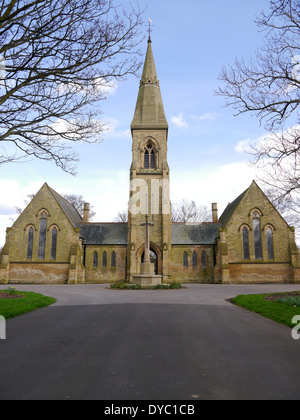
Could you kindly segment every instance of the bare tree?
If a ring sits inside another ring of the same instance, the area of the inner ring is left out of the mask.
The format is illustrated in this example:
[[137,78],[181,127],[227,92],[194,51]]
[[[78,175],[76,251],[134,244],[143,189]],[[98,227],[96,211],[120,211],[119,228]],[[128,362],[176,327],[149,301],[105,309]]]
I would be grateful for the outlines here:
[[[61,196],[74,206],[73,207],[77,210],[81,217],[83,217],[84,203],[86,203],[82,195],[70,194],[61,194]],[[34,198],[35,194],[28,194],[27,196],[29,200],[24,200],[24,204],[26,207],[33,198]],[[93,205],[90,205],[90,212],[89,216],[90,220],[96,215],[96,213],[93,209]],[[19,207],[15,207],[16,212],[20,215],[24,210],[24,208]]]
[[105,99],[115,80],[123,79],[127,75],[136,73],[140,65],[137,55],[137,46],[140,40],[141,11],[127,4],[125,10],[114,0],[2,0],[0,10],[0,164],[29,156],[47,160],[52,160],[65,171],[74,174],[77,158],[67,143],[80,141],[93,142],[99,141],[99,135],[105,128],[94,105],[99,105],[99,101]]
[[211,221],[211,214],[209,210],[206,206],[202,205],[198,206],[194,201],[190,201],[183,198],[180,202],[172,204],[171,209],[171,216],[172,222],[177,223],[201,222],[206,222]]
[[[175,203],[171,205],[171,218],[172,222],[177,223],[202,222],[207,222],[211,221],[211,214],[209,210],[206,206],[202,205],[196,205],[195,201],[191,201],[184,199],[179,202]],[[118,212],[117,216],[114,218],[114,222],[119,222],[124,223],[128,222],[128,210],[123,210]]]
[[257,116],[268,132],[267,136],[253,144],[250,151],[254,158],[253,163],[260,166],[263,170],[262,180],[270,187],[278,189],[282,197],[299,190],[300,182],[299,170],[300,124],[299,106],[300,102],[300,46],[299,42],[300,32],[300,0],[270,0],[270,9],[269,13],[263,12],[257,20],[258,27],[266,32],[264,46],[258,50],[254,58],[248,64],[243,60],[236,60],[235,65],[223,69],[220,79],[225,83],[225,87],[220,87],[217,94],[226,97],[226,104],[233,107],[236,111],[236,115],[247,113]]
[[[87,202],[84,199],[82,195],[68,194],[62,194],[62,197],[66,199],[67,201],[73,205],[80,215],[82,217],[83,217],[84,209],[84,204]],[[96,213],[93,209],[94,205],[90,205],[89,219],[91,222],[92,218],[96,215]]]
[[121,210],[123,211],[119,211],[117,215],[114,219],[113,221],[117,223],[124,223],[128,222],[128,210]]
[[274,188],[269,188],[264,191],[274,206],[284,218],[287,223],[291,226],[295,228],[295,232],[296,242],[300,245],[300,199],[299,195],[295,196],[296,195],[287,195],[284,197],[282,197],[279,190]]

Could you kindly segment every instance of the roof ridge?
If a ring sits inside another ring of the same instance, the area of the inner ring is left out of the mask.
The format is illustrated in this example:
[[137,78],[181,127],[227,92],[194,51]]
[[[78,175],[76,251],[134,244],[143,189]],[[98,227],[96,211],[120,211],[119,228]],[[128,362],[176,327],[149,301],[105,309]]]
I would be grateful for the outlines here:
[[[79,223],[83,220],[81,216],[78,211],[73,204],[63,197],[52,188],[46,183],[47,186],[49,190],[69,220],[74,227],[77,227]],[[75,211],[76,213],[74,216],[79,218],[81,220],[74,220],[71,214],[68,213],[68,207],[72,212]],[[67,208],[64,208],[63,204],[67,206]],[[60,200],[64,201],[61,204]]]

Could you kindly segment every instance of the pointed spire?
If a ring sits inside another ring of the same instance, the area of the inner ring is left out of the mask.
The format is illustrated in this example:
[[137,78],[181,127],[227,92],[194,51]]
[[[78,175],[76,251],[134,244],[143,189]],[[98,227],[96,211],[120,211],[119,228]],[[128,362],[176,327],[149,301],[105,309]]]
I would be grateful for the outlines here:
[[158,128],[168,129],[168,124],[166,118],[158,79],[153,54],[151,37],[149,33],[148,46],[140,85],[134,117],[131,125],[131,129]]

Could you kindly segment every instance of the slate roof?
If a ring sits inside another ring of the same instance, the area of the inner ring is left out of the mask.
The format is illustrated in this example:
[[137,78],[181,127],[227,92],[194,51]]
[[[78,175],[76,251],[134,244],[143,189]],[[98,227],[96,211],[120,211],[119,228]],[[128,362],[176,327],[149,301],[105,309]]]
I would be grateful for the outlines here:
[[80,234],[86,241],[86,245],[127,245],[127,237],[128,223],[90,223],[88,224],[82,224],[80,227]]
[[[81,224],[80,229],[81,237],[85,239],[87,245],[128,245],[127,237],[128,223],[90,223],[88,224]],[[172,224],[172,245],[215,245],[221,223],[190,224],[182,224]]]
[[78,212],[73,205],[61,196],[54,190],[50,187],[48,186],[49,189],[54,196],[57,201],[68,218],[73,226],[76,227],[74,228],[79,227],[79,225],[83,220],[81,216],[80,216]]
[[192,224],[180,224],[172,224],[172,245],[212,245],[216,243],[216,239],[218,235],[219,229],[222,225],[219,223],[214,223]]
[[233,201],[233,202],[228,204],[221,216],[219,220],[222,224],[224,226],[226,225],[231,218],[234,212],[243,198],[247,192],[249,188],[246,190]]

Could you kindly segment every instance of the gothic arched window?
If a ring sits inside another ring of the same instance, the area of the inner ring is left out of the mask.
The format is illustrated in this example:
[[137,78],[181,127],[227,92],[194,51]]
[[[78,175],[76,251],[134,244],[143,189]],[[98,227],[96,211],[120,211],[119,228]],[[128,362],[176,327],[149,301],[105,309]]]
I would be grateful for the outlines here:
[[40,218],[39,238],[38,257],[38,259],[45,259],[46,238],[47,224],[47,215],[46,211],[43,211],[40,216],[41,220]]
[[206,268],[207,264],[207,257],[205,251],[203,251],[201,257],[201,264],[202,268]]
[[103,267],[107,267],[107,255],[106,251],[104,251],[102,257],[102,265]]
[[98,267],[98,253],[95,251],[93,255],[93,266],[94,268]]
[[183,257],[183,266],[186,268],[188,268],[188,256],[187,252],[184,252]]
[[262,259],[262,245],[261,232],[261,228],[260,215],[258,211],[254,211],[253,216],[253,225],[254,239],[255,255],[255,259]]
[[32,259],[33,249],[33,244],[34,232],[34,228],[32,227],[30,227],[28,231],[28,236],[27,253],[27,259],[30,260]]
[[155,149],[154,144],[150,141],[149,140],[146,144],[144,151],[144,169],[155,169],[156,167]]
[[242,231],[243,239],[243,253],[245,261],[250,259],[249,244],[249,232],[247,228],[248,227],[244,227]]
[[197,266],[197,254],[194,250],[192,257],[192,263],[194,268],[198,267]]
[[58,231],[56,227],[53,227],[52,231],[51,240],[51,259],[55,260],[56,259],[57,243],[57,237]]
[[274,259],[274,254],[273,237],[273,231],[271,227],[268,227],[267,230],[267,241],[268,255],[268,259]]
[[113,251],[111,255],[111,267],[115,268],[116,266],[116,253]]

